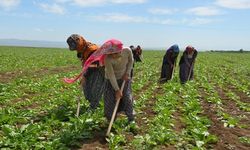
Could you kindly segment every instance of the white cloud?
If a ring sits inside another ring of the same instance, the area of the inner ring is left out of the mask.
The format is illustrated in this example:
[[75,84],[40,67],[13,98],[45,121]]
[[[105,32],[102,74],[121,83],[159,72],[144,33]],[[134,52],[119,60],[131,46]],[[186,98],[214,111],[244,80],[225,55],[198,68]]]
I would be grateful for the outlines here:
[[215,4],[216,4],[222,7],[234,9],[250,9],[250,0],[216,0]]
[[35,31],[38,32],[54,32],[56,30],[52,29],[42,29],[38,27],[32,29]]
[[53,0],[57,3],[64,3],[72,1],[73,0]]
[[19,13],[15,12],[10,12],[6,13],[6,15],[14,17],[28,18],[33,18],[34,16],[34,14],[30,13],[22,12],[24,13],[17,12]]
[[107,0],[74,0],[74,2],[73,0],[74,4],[85,7],[88,6],[96,6],[104,4],[106,1]]
[[99,6],[104,4],[113,3],[122,4],[129,3],[133,4],[131,3],[143,3],[147,1],[145,0],[73,0],[73,3],[77,5],[85,7],[90,6]]
[[108,14],[101,15],[97,16],[95,16],[91,17],[95,20],[102,21],[110,22],[123,23],[141,23],[150,21],[146,18],[142,17],[131,16],[124,14],[114,13],[110,13]]
[[197,7],[193,8],[189,9],[188,8],[187,13],[192,14],[199,16],[214,16],[222,14],[220,13],[222,12],[218,9],[213,7]]
[[111,0],[111,2],[116,3],[143,3],[147,1],[145,0]]
[[155,21],[153,21],[153,23],[167,25],[172,25],[179,24],[179,21],[170,19],[162,19],[158,20],[160,19],[155,19]]
[[60,6],[57,4],[53,4],[53,5],[41,3],[41,4],[38,5],[44,10],[44,11],[57,14],[64,14],[65,13],[64,8]]
[[178,11],[177,9],[168,9],[156,8],[152,8],[148,10],[149,13],[157,15],[169,15],[174,13]]
[[20,0],[0,0],[0,7],[1,7],[6,10],[9,10],[13,8],[14,7],[18,6],[20,2]]
[[40,28],[34,28],[34,31],[38,32],[42,32],[42,29]]
[[152,18],[136,16],[130,16],[125,14],[113,13],[109,13],[111,14],[107,14],[96,16],[92,16],[92,18],[93,20],[109,22],[120,23],[139,23],[156,24],[171,25],[178,24],[178,21],[177,21],[170,19],[166,19]]
[[215,20],[207,18],[196,18],[192,19],[187,19],[183,20],[183,23],[187,24],[191,26],[200,25],[211,24],[209,23],[215,22]]
[[152,24],[171,25],[178,25],[182,24],[192,26],[209,24],[215,22],[215,20],[207,18],[202,18],[186,19],[178,20],[168,19],[152,18],[137,16],[130,16],[125,14],[115,13],[110,13],[108,14],[100,15],[91,17],[93,20],[100,21],[118,23],[141,23]]

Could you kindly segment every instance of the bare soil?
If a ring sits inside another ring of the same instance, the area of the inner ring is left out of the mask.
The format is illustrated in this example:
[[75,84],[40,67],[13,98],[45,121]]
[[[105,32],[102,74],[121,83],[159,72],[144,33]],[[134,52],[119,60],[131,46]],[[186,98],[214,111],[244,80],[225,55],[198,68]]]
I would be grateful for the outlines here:
[[6,72],[0,73],[0,83],[8,83],[12,81],[17,78],[28,77],[26,76],[33,78],[39,78],[45,76],[45,75],[54,74],[65,72],[69,72],[75,70],[80,69],[80,67],[76,65],[69,65],[71,66],[59,67],[55,68],[51,68],[45,67],[38,70],[32,71],[22,71],[22,70],[10,72]]
[[[250,136],[250,134],[249,130],[236,127],[234,128],[230,128],[224,127],[223,123],[219,120],[217,115],[216,114],[216,110],[217,108],[215,104],[208,103],[205,99],[206,95],[205,93],[201,91],[202,107],[203,105],[204,115],[206,115],[211,121],[211,125],[209,129],[210,133],[215,135],[219,138],[217,143],[212,145],[213,149],[224,150],[238,150],[238,149],[242,150],[246,150],[250,149],[250,145],[246,144],[240,142],[238,138],[242,136],[246,136],[246,135]],[[227,101],[225,97],[222,94],[224,93],[220,93],[221,98],[223,102],[223,107],[227,113],[232,112],[235,114],[240,113],[237,111],[239,111],[237,107],[234,106],[236,105],[232,105],[231,101]]]
[[[245,117],[241,119],[240,117],[240,121],[239,123],[241,124],[250,125],[250,113],[248,112],[246,112],[242,110],[237,106],[236,102],[225,95],[225,90],[224,90],[220,88],[215,89],[218,91],[220,97],[221,97],[223,105],[224,110],[229,114],[235,117],[243,116],[244,115]],[[250,126],[248,126],[248,128],[249,130],[250,131]],[[249,133],[249,137],[250,136],[250,132]],[[240,99],[241,101],[243,100],[241,99]]]

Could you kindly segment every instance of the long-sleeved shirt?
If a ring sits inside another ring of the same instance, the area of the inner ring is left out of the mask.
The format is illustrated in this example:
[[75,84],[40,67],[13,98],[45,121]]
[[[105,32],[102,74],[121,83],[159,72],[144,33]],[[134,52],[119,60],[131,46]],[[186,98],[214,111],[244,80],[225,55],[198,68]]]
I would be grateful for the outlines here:
[[132,51],[128,48],[123,48],[123,50],[121,53],[121,57],[117,58],[112,58],[112,56],[111,55],[107,55],[104,62],[105,62],[105,78],[109,80],[110,80],[111,84],[115,91],[119,90],[120,89],[118,85],[117,80],[122,79],[122,78],[124,74],[128,74],[130,76],[131,71],[133,66],[134,59],[133,58]]

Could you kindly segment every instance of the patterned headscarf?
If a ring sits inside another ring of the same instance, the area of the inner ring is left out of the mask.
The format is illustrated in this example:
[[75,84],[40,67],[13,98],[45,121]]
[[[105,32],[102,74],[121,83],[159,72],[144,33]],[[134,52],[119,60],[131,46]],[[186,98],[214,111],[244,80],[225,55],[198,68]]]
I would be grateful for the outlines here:
[[190,53],[194,51],[194,47],[190,45],[186,47],[187,54],[188,53]]
[[89,57],[86,61],[83,66],[82,72],[76,77],[74,79],[64,78],[64,81],[67,83],[72,83],[79,79],[82,75],[83,74],[86,72],[90,65],[94,62],[99,61],[99,63],[102,67],[104,64],[104,60],[106,55],[116,53],[122,52],[123,48],[123,45],[121,41],[115,39],[111,39],[111,40],[106,41],[102,46]]
[[87,46],[87,42],[81,35],[77,34],[73,34],[67,39],[67,43],[70,44],[70,40],[72,39],[76,44],[77,42],[77,46],[76,49],[78,52],[82,52]]

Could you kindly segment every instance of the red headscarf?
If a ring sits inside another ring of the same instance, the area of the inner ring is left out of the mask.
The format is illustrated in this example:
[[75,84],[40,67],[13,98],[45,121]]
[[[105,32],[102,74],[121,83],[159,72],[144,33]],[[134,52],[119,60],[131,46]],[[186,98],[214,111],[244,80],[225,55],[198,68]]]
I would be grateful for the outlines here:
[[190,45],[186,47],[187,54],[188,52],[189,54],[193,52],[194,51],[194,47],[193,47]]

